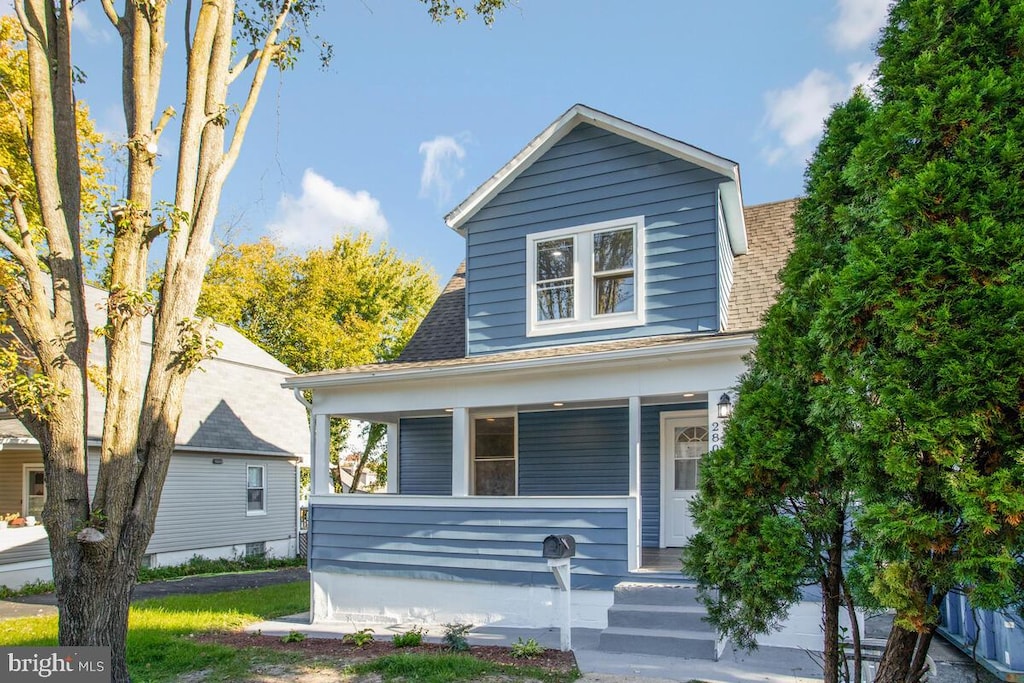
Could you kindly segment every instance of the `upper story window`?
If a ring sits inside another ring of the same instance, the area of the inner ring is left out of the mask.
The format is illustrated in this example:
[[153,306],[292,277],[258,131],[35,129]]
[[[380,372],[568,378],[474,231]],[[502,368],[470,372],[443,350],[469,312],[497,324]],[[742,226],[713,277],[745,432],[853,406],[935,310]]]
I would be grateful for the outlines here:
[[643,324],[643,253],[642,246],[643,216],[535,234],[527,237],[527,260],[529,296],[527,336],[536,336],[584,330],[605,329]]

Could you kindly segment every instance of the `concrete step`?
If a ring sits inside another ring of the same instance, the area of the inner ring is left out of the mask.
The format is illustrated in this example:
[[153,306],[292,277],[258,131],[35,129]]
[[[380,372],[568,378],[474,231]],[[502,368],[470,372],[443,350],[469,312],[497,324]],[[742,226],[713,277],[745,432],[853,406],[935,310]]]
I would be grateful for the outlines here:
[[623,582],[616,585],[614,589],[614,604],[629,605],[681,606],[699,606],[696,586],[691,584],[658,583],[656,584]]
[[608,611],[608,627],[615,627],[677,631],[681,630],[714,633],[713,628],[703,619],[708,615],[703,607],[693,606],[618,604],[613,604]]
[[600,634],[599,649],[603,651],[713,660],[717,660],[717,649],[714,634],[692,631],[682,631],[609,627]]

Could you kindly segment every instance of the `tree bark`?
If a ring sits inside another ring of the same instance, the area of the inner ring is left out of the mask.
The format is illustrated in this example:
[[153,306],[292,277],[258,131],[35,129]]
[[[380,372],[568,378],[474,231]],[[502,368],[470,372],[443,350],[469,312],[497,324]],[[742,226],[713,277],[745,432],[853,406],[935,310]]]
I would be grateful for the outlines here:
[[874,683],[906,683],[911,670],[911,665],[918,647],[919,635],[916,631],[910,631],[894,623],[890,631],[882,657],[877,668]]
[[829,547],[825,571],[821,580],[824,639],[823,662],[823,673],[824,683],[839,683],[840,678],[841,654],[839,639],[839,618],[842,602],[842,555],[843,529],[840,525],[834,534]]

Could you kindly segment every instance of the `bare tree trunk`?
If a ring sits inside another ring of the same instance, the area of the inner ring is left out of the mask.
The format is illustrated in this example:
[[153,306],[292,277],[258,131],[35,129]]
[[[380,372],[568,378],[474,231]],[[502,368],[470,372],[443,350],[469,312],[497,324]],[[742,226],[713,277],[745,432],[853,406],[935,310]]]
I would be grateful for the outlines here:
[[841,525],[831,540],[824,574],[821,580],[824,639],[823,664],[823,673],[824,683],[839,683],[841,650],[839,640],[839,617],[842,600],[842,554],[843,530]]
[[862,650],[861,637],[854,599],[844,576],[842,583],[845,603],[851,626],[851,636],[853,644],[853,674],[851,680],[855,683],[861,683],[862,679],[862,669],[863,655]]
[[883,654],[876,671],[874,683],[906,683],[911,670],[911,665],[918,646],[919,634],[915,631],[910,631],[899,626],[894,623],[890,631]]

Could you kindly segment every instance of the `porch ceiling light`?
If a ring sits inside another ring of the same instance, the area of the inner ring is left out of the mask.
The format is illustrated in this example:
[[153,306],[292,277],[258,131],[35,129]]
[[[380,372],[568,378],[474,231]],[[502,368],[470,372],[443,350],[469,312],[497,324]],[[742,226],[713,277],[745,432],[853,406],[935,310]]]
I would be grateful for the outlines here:
[[554,407],[560,407],[564,406],[564,403],[562,402],[556,402],[552,403],[553,408]]
[[731,416],[733,409],[733,405],[729,396],[727,393],[723,393],[717,404],[718,414],[718,418],[727,418]]
[[683,396],[685,398],[695,397],[695,394],[691,392],[689,393],[684,393]]

